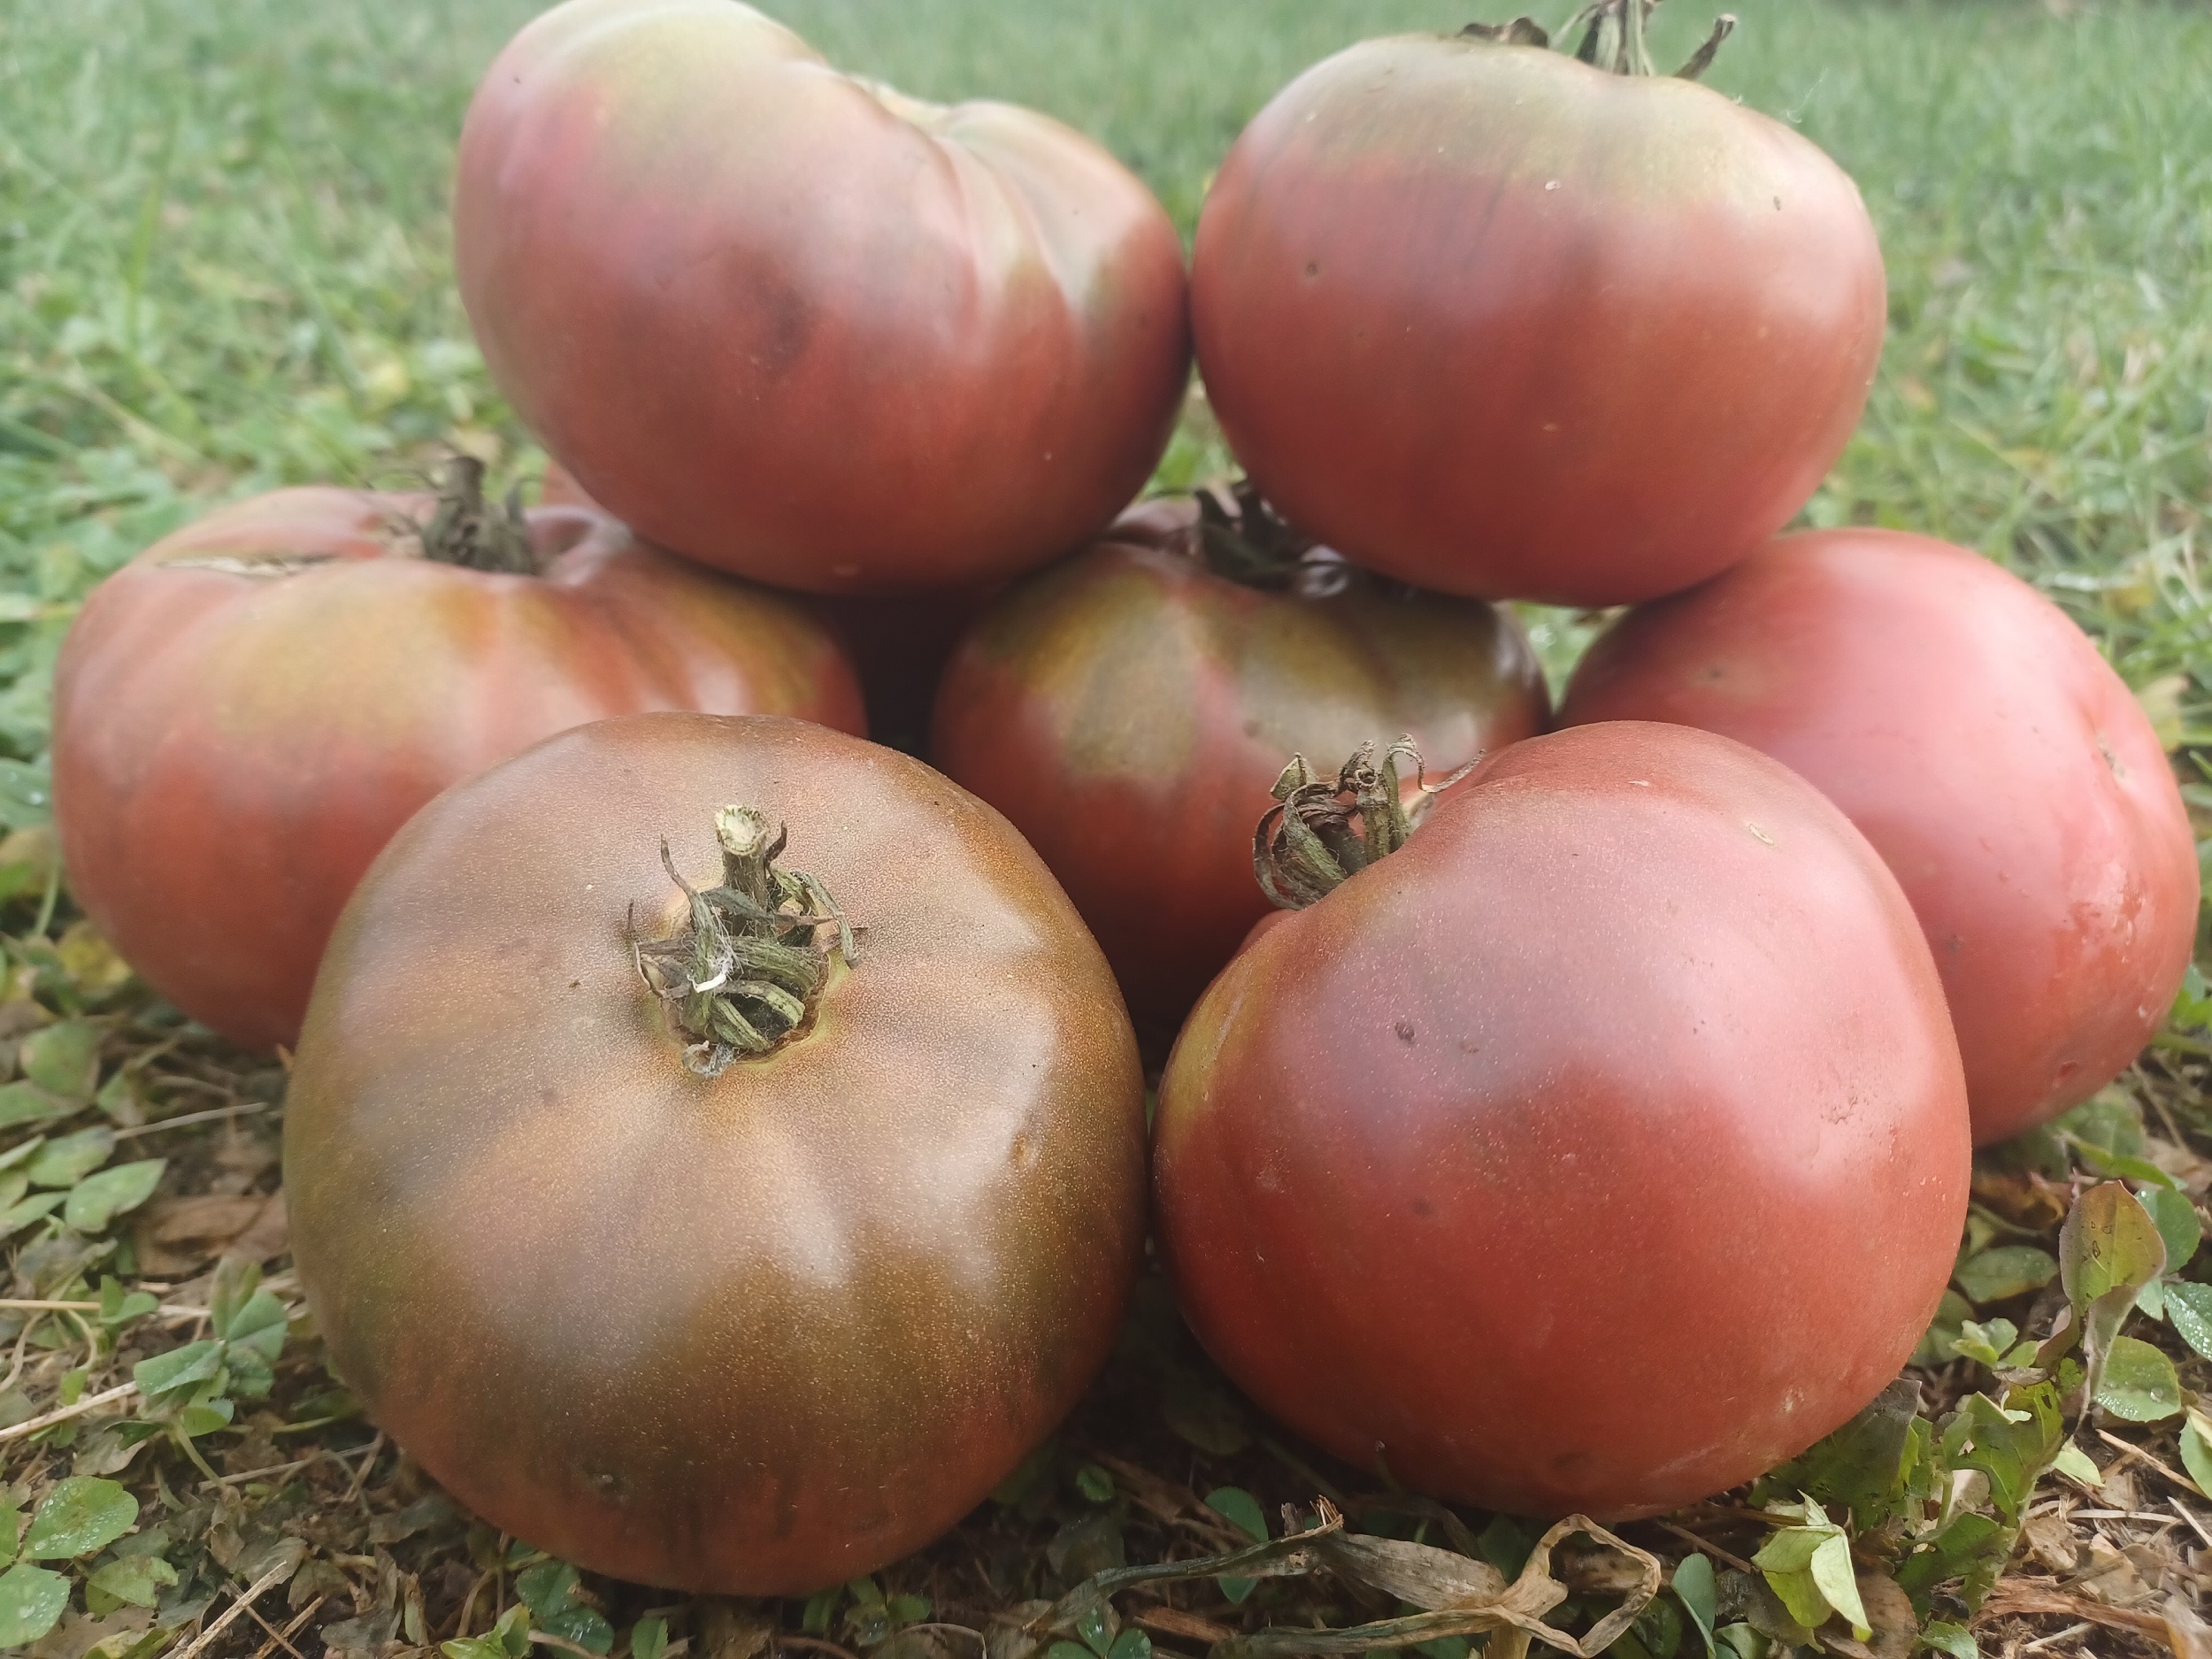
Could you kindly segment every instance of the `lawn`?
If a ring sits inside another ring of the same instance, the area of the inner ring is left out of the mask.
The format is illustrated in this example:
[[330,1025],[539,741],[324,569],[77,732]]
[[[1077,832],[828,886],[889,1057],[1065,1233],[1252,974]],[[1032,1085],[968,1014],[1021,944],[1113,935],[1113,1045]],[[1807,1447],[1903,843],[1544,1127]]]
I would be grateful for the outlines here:
[[[0,1309],[0,1432],[127,1379],[127,1363],[191,1337],[252,1341],[239,1308],[203,1318],[215,1251],[273,1237],[272,1293],[288,1294],[269,1210],[281,1071],[220,1050],[151,1010],[47,882],[39,851],[48,667],[88,585],[205,503],[280,482],[398,480],[455,442],[520,478],[543,461],[488,382],[452,288],[445,207],[452,142],[475,75],[533,6],[525,0],[73,0],[0,14],[0,927],[8,934],[0,1033],[89,1033],[102,1056],[27,1043],[21,1069],[82,1117],[30,1124],[0,1106],[0,1211],[11,1202],[5,1151],[29,1135],[120,1132],[99,1157],[169,1160],[140,1225],[14,1231],[14,1302],[110,1299],[102,1310]],[[1884,240],[1892,329],[1867,419],[1808,518],[1924,529],[1980,549],[2036,580],[2097,636],[2187,765],[2204,834],[2212,828],[2212,9],[2198,5],[1736,0],[1742,21],[1708,81],[1802,128],[1857,177]],[[575,1601],[561,1570],[469,1527],[331,1394],[296,1325],[265,1405],[234,1387],[237,1425],[184,1445],[174,1397],[0,1439],[0,1516],[72,1471],[125,1482],[177,1571],[153,1631],[127,1594],[68,1619],[41,1653],[146,1655],[230,1608],[239,1586],[285,1568],[261,1609],[304,1658],[434,1642],[522,1596],[550,1647],[618,1639],[650,1659],[647,1594],[592,1585]],[[973,1653],[941,1631],[1064,1587],[1095,1565],[1234,1544],[1238,1531],[1195,1499],[1215,1486],[1304,1502],[1342,1484],[1225,1396],[1162,1308],[1147,1302],[1113,1372],[1031,1482],[929,1557],[811,1604],[678,1608],[669,1629],[715,1659],[749,1659],[768,1638],[918,1659]],[[1464,23],[1463,6],[1418,0],[789,0],[774,10],[841,63],[929,96],[995,96],[1039,105],[1096,134],[1147,178],[1187,234],[1214,164],[1245,119],[1300,66],[1366,34]],[[2039,1535],[2027,1495],[2008,1516],[1987,1481],[1963,1502],[2031,1525],[1983,1649],[2083,1624],[2057,1646],[2162,1641],[2160,1603],[2085,1588],[2083,1561],[2187,1591],[2196,1581],[2176,1542],[2212,1544],[2199,1510],[2157,1527],[2114,1518],[2192,1498],[2172,1410],[2143,1424],[2082,1431],[2106,1485]],[[2047,1197],[2070,1170],[2206,1184],[2205,1032],[2175,1030],[2149,1063],[2062,1136],[1985,1164],[1960,1308],[2028,1325],[2058,1215]],[[1285,1622],[1325,1608],[1286,1588],[1230,1604],[1207,1586],[1146,1624],[1164,1644],[1196,1652],[1256,1607]],[[1655,55],[1686,58],[1710,20],[1694,0],[1671,0]],[[1986,1382],[1970,1356],[1925,1373],[1932,1414]],[[1580,618],[1531,615],[1555,672],[1587,632]],[[278,1652],[257,1615],[233,1622],[202,1654]],[[2167,1326],[2138,1320],[2194,1382],[2212,1375]],[[1495,1522],[1479,1548],[1513,1570],[1529,1540]],[[1170,459],[1184,475],[1219,457],[1187,442]],[[1719,1509],[1694,1525],[1755,1549]],[[1565,0],[1528,0],[1542,22],[1563,23]],[[120,1302],[142,1280],[158,1309]]]

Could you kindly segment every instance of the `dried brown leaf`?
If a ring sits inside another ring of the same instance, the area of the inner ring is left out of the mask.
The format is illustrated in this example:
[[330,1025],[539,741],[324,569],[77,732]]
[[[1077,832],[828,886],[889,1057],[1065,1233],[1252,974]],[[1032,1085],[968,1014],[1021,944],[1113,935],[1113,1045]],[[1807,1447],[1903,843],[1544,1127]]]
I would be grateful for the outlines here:
[[155,1200],[141,1210],[132,1233],[142,1273],[154,1277],[179,1278],[223,1254],[265,1263],[289,1248],[285,1199],[280,1191],[270,1194],[197,1195]]

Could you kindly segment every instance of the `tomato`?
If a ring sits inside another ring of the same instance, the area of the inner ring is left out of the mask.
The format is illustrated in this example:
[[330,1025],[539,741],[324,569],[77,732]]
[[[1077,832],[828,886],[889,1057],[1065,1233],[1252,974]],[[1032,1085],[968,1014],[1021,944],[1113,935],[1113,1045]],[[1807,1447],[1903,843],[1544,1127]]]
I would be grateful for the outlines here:
[[[791,720],[646,714],[570,731],[439,797],[400,833],[364,880],[326,956],[288,1094],[284,1172],[298,1273],[334,1363],[380,1427],[487,1523],[593,1570],[660,1586],[734,1594],[800,1594],[868,1571],[925,1543],[983,1499],[1057,1423],[1110,1349],[1142,1246],[1144,1094],[1133,1038],[1103,960],[1045,867],[997,814],[912,758]],[[803,1014],[779,1016],[772,1048],[747,1056],[702,1040],[689,987],[708,984],[768,1034],[745,976],[810,984]],[[741,933],[733,893],[783,910],[780,933],[741,939],[700,968],[688,918],[703,907]],[[858,940],[848,958],[833,926],[797,926],[791,912],[846,918]]]
[[[343,902],[379,849],[417,808],[443,787],[565,727],[610,714],[666,708],[795,714],[859,731],[864,718],[854,674],[833,641],[794,604],[641,545],[618,524],[584,507],[541,508],[530,515],[520,570],[483,570],[420,556],[430,500],[322,488],[282,490],[222,509],[155,545],[93,593],[70,632],[57,672],[52,732],[57,819],[73,893],[145,979],[189,1015],[248,1047],[294,1042],[319,956]],[[488,557],[465,537],[444,550],[444,559]]]
[[[859,676],[870,734],[878,741],[918,754],[925,749],[931,709],[943,667],[960,636],[987,603],[995,588],[972,588],[887,596],[817,597],[808,606],[841,641]],[[557,461],[548,461],[541,489],[541,502],[582,503],[602,511]]]
[[1312,549],[1249,501],[1240,527],[1224,519],[1202,535],[1194,503],[1144,503],[1092,548],[1016,588],[987,612],[956,650],[940,690],[931,751],[938,765],[1007,814],[1055,871],[1104,947],[1141,1029],[1164,1047],[1192,1002],[1268,906],[1252,879],[1252,828],[1289,753],[1327,754],[1410,733],[1442,772],[1543,728],[1549,710],[1540,669],[1518,624],[1485,603],[1403,590]]
[[1965,1062],[1978,1142],[2007,1139],[2089,1097],[2133,1061],[2169,1009],[2190,961],[2200,884],[2192,830],[2170,765],[2142,709],[2079,628],[2026,583],[1970,551],[1898,531],[1844,530],[1786,536],[1706,587],[1631,613],[1594,644],[1569,687],[1566,720],[1666,719],[1726,733],[1781,759],[1835,800],[1886,859],[1916,909],[1942,975]]
[[1962,1077],[1938,979],[1907,902],[1870,845],[1833,807],[1779,764],[1728,740],[1681,727],[1623,723],[1581,727],[1512,745],[1436,806],[1408,842],[1257,937],[1208,989],[1181,1034],[1161,1083],[1155,1143],[1156,1229],[1190,1325],[1226,1371],[1264,1408],[1338,1456],[1423,1491],[1523,1515],[1657,1513],[1753,1477],[1841,1425],[1893,1379],[1927,1325],[1948,1279],[1969,1194],[1970,1148]]
[[1409,35],[1358,44],[1304,73],[1263,110],[1232,148],[1205,199],[1193,256],[1192,304],[1199,364],[1223,432],[1253,478],[1291,519],[1370,568],[1437,591],[1594,605],[1634,601],[1690,586],[1751,552],[1807,501],[1857,422],[1884,339],[1886,286],[1876,236],[1855,186],[1821,150],[1782,125],[1685,80],[1613,74],[1549,50],[1460,37]]
[[969,586],[1028,568],[1080,544],[1141,486],[1166,443],[1188,373],[1185,277],[1179,238],[1152,195],[1102,148],[1046,117],[1000,103],[930,105],[833,70],[790,31],[733,0],[572,0],[531,22],[494,62],[472,104],[461,139],[453,213],[460,290],[495,380],[583,487],[649,539],[756,580],[826,594]]

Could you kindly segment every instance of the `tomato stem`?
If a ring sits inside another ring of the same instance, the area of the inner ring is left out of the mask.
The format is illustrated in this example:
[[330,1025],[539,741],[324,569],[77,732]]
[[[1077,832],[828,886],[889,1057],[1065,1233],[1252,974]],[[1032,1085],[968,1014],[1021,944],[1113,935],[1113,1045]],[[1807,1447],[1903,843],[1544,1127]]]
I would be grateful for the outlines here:
[[485,465],[474,457],[457,453],[444,464],[436,507],[428,521],[417,526],[426,557],[434,561],[496,573],[535,574],[538,567],[521,507],[518,488],[503,504],[487,501],[483,488]]
[[821,933],[833,928],[836,952],[849,967],[856,962],[855,932],[822,883],[811,875],[776,869],[788,836],[780,826],[771,834],[767,817],[754,808],[731,805],[716,813],[715,828],[723,859],[723,883],[703,892],[690,886],[677,871],[665,838],[660,845],[663,865],[689,902],[687,926],[671,939],[634,944],[638,968],[684,1041],[684,1064],[698,1076],[714,1078],[736,1058],[772,1053],[807,1025],[829,974],[829,954]]
[[[1421,756],[1409,737],[1401,737],[1376,761],[1373,743],[1364,743],[1333,779],[1316,775],[1302,755],[1294,755],[1271,791],[1278,803],[1263,816],[1254,833],[1254,869],[1261,888],[1278,908],[1295,910],[1312,904],[1353,874],[1403,847],[1429,798],[1468,771],[1465,767],[1433,789],[1426,785]],[[1406,808],[1397,763],[1402,757],[1413,762],[1419,795],[1414,813]]]
[[[1586,26],[1574,56],[1580,61],[1624,75],[1655,76],[1656,72],[1648,50],[1646,24],[1660,0],[1591,0],[1569,24]],[[1548,48],[1551,42],[1546,29],[1525,15],[1505,24],[1470,23],[1459,31],[1460,36],[1504,44]],[[1709,68],[1719,47],[1737,25],[1733,14],[1721,14],[1705,42],[1676,73],[1676,78],[1695,81]]]

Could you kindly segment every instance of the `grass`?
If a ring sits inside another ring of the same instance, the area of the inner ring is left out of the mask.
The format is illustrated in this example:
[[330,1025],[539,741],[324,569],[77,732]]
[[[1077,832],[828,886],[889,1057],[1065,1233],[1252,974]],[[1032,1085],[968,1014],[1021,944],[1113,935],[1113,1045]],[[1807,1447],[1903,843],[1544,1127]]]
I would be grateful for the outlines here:
[[[487,380],[452,289],[444,211],[452,140],[476,73],[532,5],[522,0],[76,0],[10,10],[0,29],[0,829],[42,816],[46,671],[76,602],[94,580],[210,501],[281,482],[391,479],[451,441],[526,474],[540,459]],[[1867,419],[1808,518],[1916,527],[1983,549],[2039,582],[2095,634],[2178,750],[2212,755],[2212,12],[2195,5],[1737,0],[1744,21],[1709,80],[1803,128],[1858,177],[1882,235],[1892,285],[1892,333]],[[1461,0],[787,0],[779,12],[839,61],[935,97],[993,95],[1036,104],[1096,134],[1148,179],[1187,232],[1216,161],[1247,117],[1300,66],[1366,34],[1466,21]],[[539,1624],[590,1633],[550,1566],[503,1558],[351,1425],[326,1430],[289,1486],[236,1480],[302,1455],[288,1422],[246,1408],[214,1486],[171,1456],[185,1495],[163,1511],[208,1596],[259,1574],[285,1528],[323,1540],[293,1584],[294,1607],[351,1596],[352,1627],[322,1632],[333,1649],[376,1653],[449,1625],[475,1576],[539,1573]],[[1058,1498],[1025,1492],[964,1540],[1001,1601],[1046,1591],[1125,1547],[1147,1554],[1210,1524],[1178,1481],[1308,1498],[1317,1487],[1296,1454],[1242,1425],[1176,1341],[1171,1321],[1134,1344],[1167,1396],[1165,1451],[1127,1426],[1112,1383],[1064,1440]],[[28,1000],[104,1031],[119,1122],[274,1098],[281,1079],[180,1034],[81,930],[46,939],[53,895],[12,890],[0,849],[0,896],[12,930],[1,1013]],[[2035,1182],[2074,1166],[2140,1176],[2147,1156],[2186,1159],[2202,1078],[2144,1081],[2137,1097],[2189,1125],[2151,1138],[2110,1121],[2039,1171],[1989,1171],[1981,1248],[2017,1252],[2051,1243]],[[0,1385],[0,1421],[105,1384],[170,1314],[0,1316],[26,1370]],[[157,1134],[169,1200],[250,1197],[273,1184],[273,1111]],[[131,1467],[113,1428],[77,1435],[63,1425],[0,1475]],[[108,1261],[18,1252],[16,1295],[88,1293]],[[872,1605],[857,1593],[826,1607],[771,1610],[810,1640],[863,1641]],[[328,1404],[311,1348],[286,1348],[271,1396],[295,1422]],[[962,1606],[967,1567],[947,1555],[900,1571],[882,1588]],[[750,1611],[692,1617],[695,1651],[749,1659]],[[1690,0],[1673,0],[1658,55],[1686,56],[1708,19]],[[1587,630],[1575,617],[1535,617],[1555,669]],[[357,1506],[374,1537],[315,1532]],[[646,1604],[603,1590],[603,1611],[634,1619]],[[1567,0],[1528,0],[1547,24],[1562,22]],[[183,1265],[168,1296],[206,1294]],[[2212,833],[2212,781],[2193,796]]]

